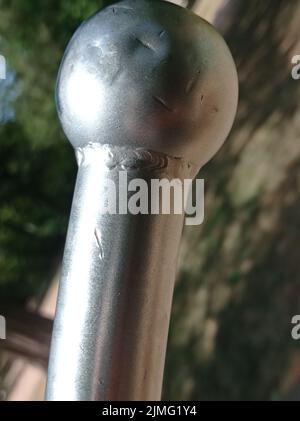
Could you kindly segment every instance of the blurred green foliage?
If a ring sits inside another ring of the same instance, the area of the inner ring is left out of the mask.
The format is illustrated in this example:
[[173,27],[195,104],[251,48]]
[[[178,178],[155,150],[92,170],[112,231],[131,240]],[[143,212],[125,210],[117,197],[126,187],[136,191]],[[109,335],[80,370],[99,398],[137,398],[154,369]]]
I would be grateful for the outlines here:
[[72,34],[81,22],[109,2],[93,0],[63,0],[24,1],[20,0],[0,0],[0,53],[6,57],[8,69],[7,81],[1,81],[0,90],[0,161],[0,287],[1,299],[23,302],[32,294],[42,293],[52,275],[49,270],[60,257],[65,235],[76,169],[75,161],[72,150],[65,139],[56,116],[54,100],[54,89],[57,72],[63,52]]

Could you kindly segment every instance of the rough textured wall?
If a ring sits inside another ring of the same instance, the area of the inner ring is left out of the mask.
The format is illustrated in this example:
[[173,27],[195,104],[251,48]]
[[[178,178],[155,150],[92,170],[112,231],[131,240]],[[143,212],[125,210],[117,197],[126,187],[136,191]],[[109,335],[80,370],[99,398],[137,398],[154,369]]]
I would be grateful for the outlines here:
[[165,397],[187,399],[256,399],[299,398],[300,368],[299,344],[291,339],[291,317],[300,313],[300,270],[298,245],[300,229],[300,109],[299,94],[300,82],[291,79],[291,57],[300,52],[300,5],[298,1],[254,1],[248,2],[235,2],[231,24],[222,20],[222,13],[217,16],[218,24],[228,28],[225,34],[238,66],[240,82],[240,102],[238,115],[232,134],[218,156],[198,175],[206,180],[206,215],[204,224],[198,228],[186,228],[181,256],[180,272],[176,288],[165,385]]

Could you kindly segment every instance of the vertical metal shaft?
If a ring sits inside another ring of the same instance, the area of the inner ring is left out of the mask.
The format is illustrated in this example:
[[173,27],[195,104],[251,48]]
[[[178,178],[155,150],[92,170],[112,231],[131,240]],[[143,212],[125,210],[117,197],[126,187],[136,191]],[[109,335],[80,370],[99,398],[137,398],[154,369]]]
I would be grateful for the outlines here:
[[[150,190],[152,179],[181,180],[194,177],[201,166],[211,158],[225,140],[233,121],[237,102],[237,81],[235,68],[226,44],[210,25],[186,10],[168,3],[143,0],[126,0],[97,14],[79,28],[66,51],[59,73],[57,88],[57,104],[59,116],[65,132],[75,149],[79,168],[65,250],[50,356],[46,399],[52,400],[160,400],[167,338],[178,252],[184,216],[172,214],[129,214],[124,196],[131,181],[141,179]],[[112,214],[105,213],[108,184],[115,187],[117,212]]]
[[131,161],[126,172],[129,182],[134,178],[143,178],[150,186],[151,178],[183,176],[185,165],[180,161],[153,153],[139,157],[136,151],[105,148],[83,152],[91,158],[84,157],[80,164],[65,252],[51,355],[48,393],[51,398],[85,400],[112,399],[160,399],[164,361],[178,249],[183,223],[183,215],[103,215],[101,209],[104,195],[103,184],[108,177],[118,186],[122,163],[131,156]]

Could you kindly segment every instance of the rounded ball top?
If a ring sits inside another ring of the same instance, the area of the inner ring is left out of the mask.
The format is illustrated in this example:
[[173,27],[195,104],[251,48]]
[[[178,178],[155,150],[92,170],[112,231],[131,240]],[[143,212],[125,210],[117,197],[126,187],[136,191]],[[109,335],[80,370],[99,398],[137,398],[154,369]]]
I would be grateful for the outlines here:
[[58,77],[56,95],[58,112],[64,131],[75,148],[94,143],[147,148],[185,159],[201,167],[215,154],[226,138],[232,125],[237,107],[238,86],[236,70],[231,54],[223,39],[212,26],[190,11],[163,1],[125,0],[107,8],[90,18],[79,27],[71,40],[63,58]]

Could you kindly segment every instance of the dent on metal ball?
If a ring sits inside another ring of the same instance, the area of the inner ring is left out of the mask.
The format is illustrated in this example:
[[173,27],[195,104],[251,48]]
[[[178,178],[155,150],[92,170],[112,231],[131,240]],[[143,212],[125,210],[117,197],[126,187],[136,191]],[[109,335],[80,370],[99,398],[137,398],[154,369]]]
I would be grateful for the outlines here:
[[238,92],[237,73],[231,54],[223,39],[212,26],[198,16],[187,10],[164,1],[126,0],[106,8],[83,23],[74,34],[65,53],[59,72],[56,95],[58,112],[65,133],[75,148],[95,143],[147,148],[185,159],[201,167],[216,153],[229,133],[236,112]]

